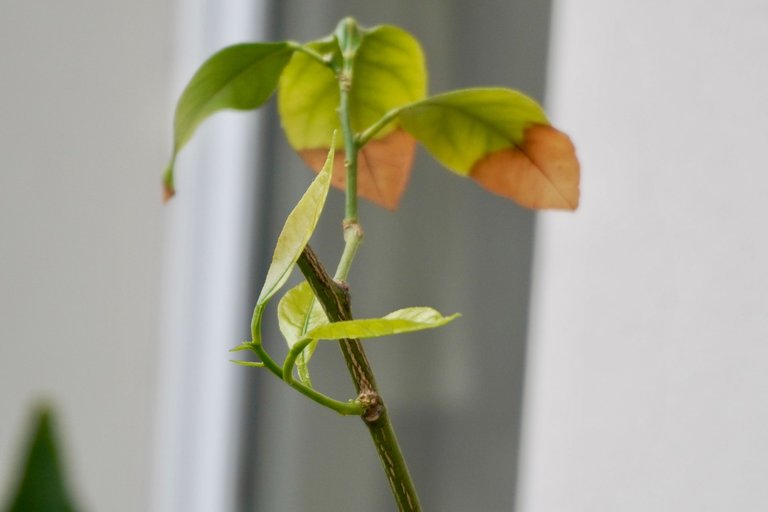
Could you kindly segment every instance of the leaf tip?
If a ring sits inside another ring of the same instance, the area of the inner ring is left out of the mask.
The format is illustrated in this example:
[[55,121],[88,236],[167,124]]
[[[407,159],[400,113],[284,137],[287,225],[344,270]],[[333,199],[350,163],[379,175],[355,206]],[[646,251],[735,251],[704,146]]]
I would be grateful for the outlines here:
[[174,197],[176,192],[174,184],[174,163],[173,159],[166,169],[164,173],[162,181],[163,187],[163,202],[166,203],[172,198]]
[[175,195],[175,189],[172,187],[165,184],[164,183],[163,190],[163,203],[166,203],[170,201]]

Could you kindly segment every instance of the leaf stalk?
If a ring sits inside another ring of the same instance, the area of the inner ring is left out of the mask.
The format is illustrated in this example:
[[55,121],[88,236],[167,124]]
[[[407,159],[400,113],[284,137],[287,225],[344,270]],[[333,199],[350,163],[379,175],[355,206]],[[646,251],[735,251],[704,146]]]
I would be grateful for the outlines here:
[[359,148],[355,138],[350,115],[350,93],[352,85],[352,66],[351,61],[345,59],[342,71],[339,77],[340,101],[339,112],[345,151],[345,178],[346,182],[345,189],[345,223],[349,224],[357,221],[358,216],[357,195],[357,157]]
[[399,107],[389,111],[380,118],[372,125],[361,133],[356,138],[356,143],[359,147],[363,147],[368,142],[382,129],[396,118],[405,107]]
[[295,50],[308,56],[315,60],[319,63],[323,65],[328,67],[332,67],[331,59],[321,54],[313,49],[309,47],[294,41],[288,41],[287,43],[291,49]]

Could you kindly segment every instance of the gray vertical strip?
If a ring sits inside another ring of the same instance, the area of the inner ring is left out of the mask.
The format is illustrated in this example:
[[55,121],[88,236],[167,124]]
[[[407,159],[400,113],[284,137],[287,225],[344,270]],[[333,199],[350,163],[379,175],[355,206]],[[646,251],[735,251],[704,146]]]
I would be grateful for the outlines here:
[[[274,197],[276,154],[272,149],[282,135],[279,131],[279,121],[274,99],[261,109],[258,146],[267,148],[256,157],[253,171],[256,176],[251,194],[255,207],[260,213],[255,220],[249,233],[245,234],[250,240],[252,263],[249,274],[243,277],[251,284],[247,303],[243,304],[243,318],[250,318],[270,261],[273,247],[270,243],[269,228],[279,221],[274,218]],[[266,399],[260,376],[261,370],[245,371],[242,398],[242,429],[240,434],[236,510],[243,512],[265,510],[263,500],[259,500],[258,484],[269,470],[269,461],[260,456],[259,440],[266,434],[262,426]],[[267,2],[264,18],[263,41],[274,41],[282,39],[280,28],[282,16],[282,1]],[[244,339],[250,339],[250,328]]]
[[[177,162],[177,184],[179,195],[168,208],[169,230],[164,327],[155,465],[151,510],[158,512],[232,510],[235,505],[235,477],[237,469],[237,435],[241,430],[239,394],[242,374],[228,362],[227,351],[247,333],[247,316],[238,310],[245,301],[251,288],[242,279],[243,269],[250,266],[249,246],[243,241],[242,233],[260,214],[246,191],[253,186],[253,157],[261,149],[253,142],[257,132],[251,116],[214,116],[181,153]],[[260,17],[263,2],[247,0],[229,0],[225,2],[199,0],[185,5],[180,21],[178,57],[184,84],[203,60],[221,47],[243,39],[260,38]]]
[[[431,305],[448,314],[458,310],[465,315],[456,323],[441,330],[366,344],[426,510],[512,510],[515,501],[521,403],[535,214],[488,193],[439,167],[424,151],[419,152],[409,187],[398,212],[390,213],[364,202],[360,214],[367,235],[350,278],[356,316],[378,315],[407,305]],[[340,17],[352,15],[365,25],[391,23],[403,26],[421,40],[429,63],[431,93],[468,86],[497,85],[516,88],[542,100],[545,79],[550,3],[495,0],[481,3],[466,1],[395,1],[364,4],[324,0],[311,3],[281,0],[277,38],[308,40],[330,33]],[[248,430],[258,435],[250,441],[246,497],[249,510],[392,510],[392,501],[366,430],[353,418],[342,418],[303,399],[262,371],[250,386]],[[272,245],[283,220],[312,177],[287,145],[275,119],[276,136],[267,143],[274,149],[268,163],[271,186],[262,206],[270,209],[270,223],[260,238]],[[352,397],[353,389],[337,349],[329,346],[319,349],[312,366],[316,386],[340,398]],[[341,250],[342,194],[333,191],[313,243],[327,265],[333,268]],[[271,350],[282,354],[281,337],[274,328],[266,331]]]

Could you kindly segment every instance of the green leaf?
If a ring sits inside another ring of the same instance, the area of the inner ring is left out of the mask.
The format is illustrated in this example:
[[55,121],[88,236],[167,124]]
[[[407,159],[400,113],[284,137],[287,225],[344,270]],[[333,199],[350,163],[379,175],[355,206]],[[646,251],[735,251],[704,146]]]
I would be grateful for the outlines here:
[[[397,107],[422,99],[426,93],[427,78],[422,50],[417,40],[402,29],[390,25],[361,30],[351,19],[341,21],[334,36],[304,45],[327,57],[330,66],[298,51],[280,78],[278,105],[281,119],[287,138],[309,167],[316,172],[320,169],[330,144],[329,136],[331,130],[340,128],[338,112],[340,97],[337,75],[342,69],[341,43],[349,54],[354,54],[352,78],[348,110],[353,131],[359,133],[373,125],[386,113]],[[362,149],[358,162],[357,187],[358,195],[391,210],[396,208],[408,182],[415,148],[415,139],[397,127],[397,119],[384,125]],[[337,158],[331,183],[342,191],[345,187],[344,158]],[[340,138],[335,146],[341,152],[344,142]]]
[[174,148],[172,158],[164,176],[167,198],[173,194],[173,171],[176,155],[192,136],[199,124],[215,112],[226,109],[248,110],[257,108],[269,98],[276,88],[280,75],[289,61],[294,49],[288,42],[258,43],[239,44],[225,48],[212,56],[198,69],[184,90],[177,104],[174,123]]
[[[263,305],[284,285],[301,253],[308,242],[315,228],[323,208],[328,192],[334,157],[333,151],[329,151],[325,164],[321,171],[310,185],[296,206],[289,215],[278,238],[271,265],[268,270],[264,285],[257,301],[257,305]],[[336,139],[334,134],[331,140]]]
[[76,510],[72,503],[61,468],[61,458],[56,437],[55,424],[51,410],[46,407],[41,407],[36,413],[33,429],[30,433],[24,465],[17,473],[20,477],[20,481],[8,508],[3,510],[10,512],[44,511],[49,512],[72,512]]
[[[280,301],[278,307],[278,320],[280,329],[290,349],[297,342],[306,337],[306,333],[317,326],[330,323],[326,315],[308,283],[304,281],[287,292]],[[311,386],[311,383],[307,366],[317,346],[317,340],[313,340],[303,351],[297,359],[296,364],[300,378],[304,383]]]
[[[423,53],[417,40],[407,32],[394,26],[383,25],[360,31],[361,40],[355,53],[353,83],[350,95],[350,114],[352,127],[355,132],[360,132],[375,122],[391,109],[419,100],[426,95],[426,73]],[[309,56],[297,52],[285,70],[279,82],[278,106],[282,123],[290,144],[298,151],[309,149],[328,149],[331,145],[329,134],[340,128],[337,110],[339,103],[339,85],[333,70]],[[335,37],[331,37],[305,44],[322,55],[332,55],[334,61],[339,62],[341,58],[339,45]],[[395,125],[391,124],[377,134],[379,139],[395,129]],[[339,148],[343,147],[343,142],[340,138],[337,142]]]
[[412,307],[395,311],[381,318],[352,320],[326,324],[318,326],[309,331],[305,338],[331,340],[349,338],[371,338],[404,333],[440,327],[456,319],[461,314],[456,314],[445,317],[433,308],[427,307]]
[[320,325],[330,323],[326,315],[308,283],[304,281],[287,292],[278,305],[278,315],[279,327],[290,349],[298,341],[306,337],[306,333]]
[[[306,348],[319,340],[352,339],[372,338],[440,327],[460,316],[456,314],[446,317],[442,316],[438,311],[428,307],[410,307],[393,312],[381,318],[352,320],[322,324],[308,331],[304,338],[296,341],[292,346],[282,368],[283,379],[287,382],[292,382],[292,374],[294,366],[298,366],[300,357]],[[300,367],[299,374],[303,379]]]
[[[337,111],[339,100],[338,85],[334,71],[326,65],[303,53],[296,52],[282,74],[278,87],[278,106],[281,122],[290,144],[298,150],[310,147],[330,148],[329,134],[336,130],[340,130]],[[340,59],[338,47],[333,37],[307,43],[303,45],[322,55],[333,55]]]
[[514,200],[526,207],[573,209],[577,208],[579,196],[579,166],[573,146],[567,136],[551,127],[542,108],[532,99],[517,91],[499,88],[481,88],[455,91],[434,96],[402,108],[398,116],[403,128],[425,146],[436,159],[449,169],[463,176],[469,176],[491,191]]

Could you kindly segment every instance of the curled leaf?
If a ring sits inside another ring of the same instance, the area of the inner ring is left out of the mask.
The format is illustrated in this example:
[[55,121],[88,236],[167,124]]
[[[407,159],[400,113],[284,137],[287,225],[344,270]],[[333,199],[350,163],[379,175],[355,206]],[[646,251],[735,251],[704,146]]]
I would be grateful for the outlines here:
[[[278,321],[280,330],[290,348],[306,336],[307,332],[318,326],[330,322],[308,283],[304,281],[287,292],[280,301],[278,307]],[[306,385],[311,385],[307,366],[317,346],[317,341],[313,340],[303,351],[296,360],[296,364],[300,378]]]
[[287,292],[280,301],[278,307],[278,316],[279,328],[290,348],[298,341],[305,337],[306,333],[318,326],[329,322],[320,304],[316,299],[312,290],[308,283],[304,281]]

